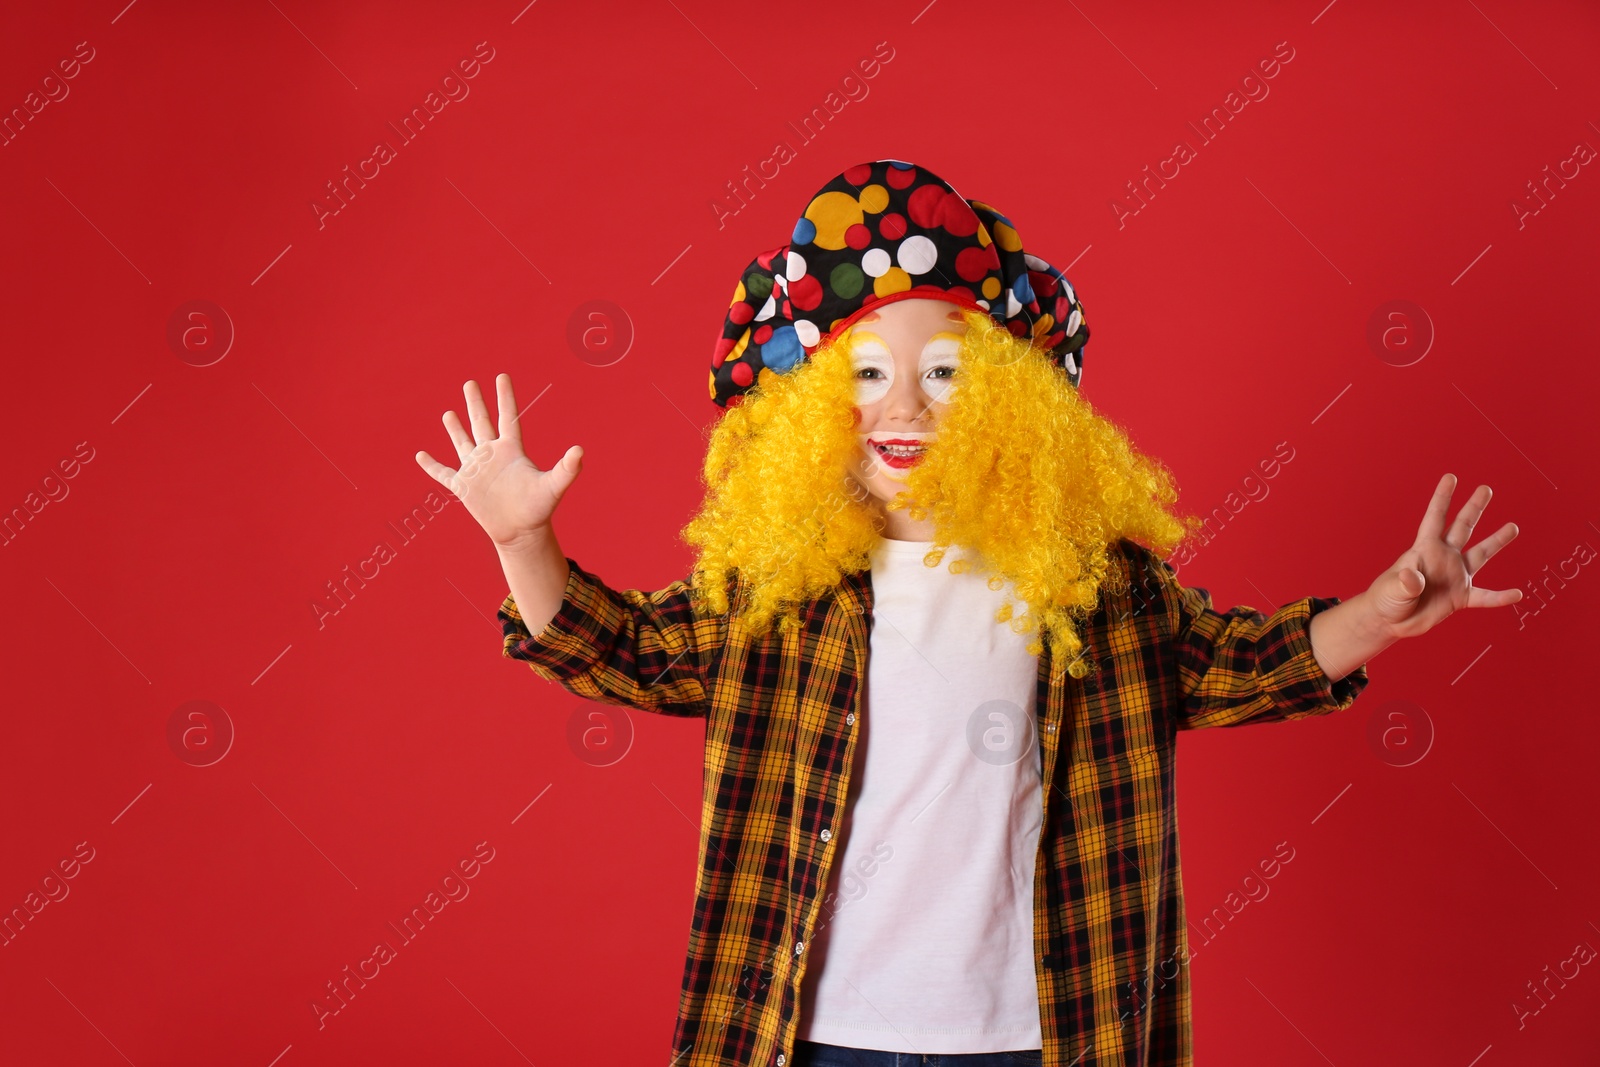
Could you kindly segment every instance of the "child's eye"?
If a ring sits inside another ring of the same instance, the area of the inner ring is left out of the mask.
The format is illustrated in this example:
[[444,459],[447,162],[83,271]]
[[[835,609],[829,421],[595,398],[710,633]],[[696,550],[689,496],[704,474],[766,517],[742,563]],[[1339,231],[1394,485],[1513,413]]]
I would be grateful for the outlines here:
[[945,365],[933,368],[934,373],[942,371],[949,373],[944,376],[943,380],[948,380],[956,375],[956,368],[948,365]]
[[[858,370],[856,377],[858,378],[862,378],[867,375],[880,373],[876,367],[865,367]],[[868,380],[873,380],[869,378]]]

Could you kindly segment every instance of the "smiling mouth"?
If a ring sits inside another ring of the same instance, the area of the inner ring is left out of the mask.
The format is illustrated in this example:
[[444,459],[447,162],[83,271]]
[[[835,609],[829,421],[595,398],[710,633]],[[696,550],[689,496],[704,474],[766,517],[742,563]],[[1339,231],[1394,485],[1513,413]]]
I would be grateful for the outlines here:
[[889,443],[869,441],[870,446],[884,464],[896,470],[904,470],[914,466],[924,458],[926,450],[926,443],[897,441]]

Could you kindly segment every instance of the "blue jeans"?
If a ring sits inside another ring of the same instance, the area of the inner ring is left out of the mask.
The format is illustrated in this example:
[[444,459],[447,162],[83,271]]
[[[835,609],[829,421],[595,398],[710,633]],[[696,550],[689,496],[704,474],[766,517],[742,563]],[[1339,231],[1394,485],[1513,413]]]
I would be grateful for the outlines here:
[[923,1054],[852,1048],[797,1039],[790,1067],[926,1067],[1037,1067],[1042,1064],[1042,1049],[960,1054]]

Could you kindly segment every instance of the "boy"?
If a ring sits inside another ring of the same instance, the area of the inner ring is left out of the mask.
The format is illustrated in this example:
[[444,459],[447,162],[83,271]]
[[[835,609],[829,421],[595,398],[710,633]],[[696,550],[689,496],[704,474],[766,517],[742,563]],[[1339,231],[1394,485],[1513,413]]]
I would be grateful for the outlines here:
[[510,593],[501,607],[505,654],[588,699],[707,721],[705,795],[695,907],[671,1062],[680,1065],[899,1064],[902,1054],[974,1067],[1004,1063],[1190,1065],[1188,960],[1172,786],[1177,730],[1298,718],[1346,708],[1367,683],[1365,662],[1397,639],[1422,633],[1459,608],[1513,604],[1521,592],[1473,589],[1470,578],[1518,531],[1510,524],[1462,552],[1490,494],[1482,485],[1444,531],[1454,477],[1441,479],[1412,548],[1349,602],[1307,596],[1267,615],[1245,606],[1218,613],[1205,590],[1185,588],[1151,547],[1169,551],[1198,522],[1170,515],[1171,476],[1077,394],[1087,330],[1075,291],[1048,262],[1026,253],[1010,220],[913,164],[882,159],[847,169],[811,198],[787,245],[755,257],[739,282],[713,357],[710,396],[724,408],[705,458],[706,499],[683,537],[698,549],[693,575],[655,592],[611,589],[560,550],[550,516],[582,466],[577,445],[545,472],[524,456],[509,377],[498,376],[499,436],[474,382],[464,387],[472,434],[446,413],[461,472],[418,452],[418,463],[460,498],[497,545]]

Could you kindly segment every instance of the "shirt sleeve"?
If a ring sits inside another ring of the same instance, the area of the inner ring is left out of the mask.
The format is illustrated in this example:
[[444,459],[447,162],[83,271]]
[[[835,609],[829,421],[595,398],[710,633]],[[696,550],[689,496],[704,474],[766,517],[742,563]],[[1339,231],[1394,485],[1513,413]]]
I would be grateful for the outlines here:
[[614,590],[568,556],[569,574],[559,611],[537,636],[528,632],[512,596],[507,595],[497,615],[503,627],[503,656],[527,662],[535,674],[589,700],[675,716],[704,716],[707,712],[708,666],[725,639],[725,618],[698,607],[687,581],[678,579],[659,591]]
[[1341,602],[1339,598],[1305,597],[1287,604],[1268,615],[1249,606],[1236,606],[1222,612],[1213,607],[1208,589],[1181,586],[1169,564],[1154,560],[1164,590],[1178,678],[1177,728],[1189,729],[1291,720],[1347,709],[1369,682],[1365,663],[1334,683],[1315,659],[1310,638],[1310,622],[1316,614]]

